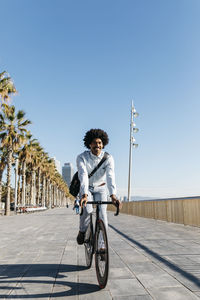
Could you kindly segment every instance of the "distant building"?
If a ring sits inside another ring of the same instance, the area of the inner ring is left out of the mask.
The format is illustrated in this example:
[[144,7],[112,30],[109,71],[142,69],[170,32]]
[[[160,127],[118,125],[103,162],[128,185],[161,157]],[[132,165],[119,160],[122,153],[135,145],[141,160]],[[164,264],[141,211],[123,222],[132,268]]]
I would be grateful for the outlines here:
[[128,200],[128,199],[125,195],[123,198],[124,203],[125,202],[129,201]]
[[61,174],[61,166],[60,161],[58,161],[54,156],[53,158],[55,162],[55,165],[58,172]]
[[122,196],[120,196],[119,199],[122,203],[124,199],[124,197]]
[[74,173],[72,164],[70,163],[65,163],[63,167],[62,168],[62,176],[64,180],[67,184],[69,186],[70,184]]

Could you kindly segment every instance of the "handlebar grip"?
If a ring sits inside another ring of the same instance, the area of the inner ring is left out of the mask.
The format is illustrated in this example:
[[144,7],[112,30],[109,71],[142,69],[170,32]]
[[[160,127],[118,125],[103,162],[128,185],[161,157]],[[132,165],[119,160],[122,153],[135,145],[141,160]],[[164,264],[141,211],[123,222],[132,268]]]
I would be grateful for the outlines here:
[[83,207],[82,205],[81,210],[80,216],[82,216],[83,212]]
[[116,202],[115,207],[116,205],[116,214],[115,212],[114,216],[118,216],[119,212],[119,202]]
[[[83,212],[83,205],[85,205],[85,201],[82,203],[80,216],[82,216]],[[80,201],[80,203],[81,203],[81,202]]]

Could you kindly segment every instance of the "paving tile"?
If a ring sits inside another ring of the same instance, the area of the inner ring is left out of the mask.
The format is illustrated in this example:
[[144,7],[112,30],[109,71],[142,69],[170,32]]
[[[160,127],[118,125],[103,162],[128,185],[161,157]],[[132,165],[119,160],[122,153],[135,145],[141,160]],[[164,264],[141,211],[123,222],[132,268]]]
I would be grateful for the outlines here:
[[158,266],[153,262],[148,260],[149,261],[143,262],[138,262],[129,264],[129,268],[138,276],[141,274],[160,274],[160,275],[164,273],[164,271]]
[[126,279],[135,278],[134,274],[126,267],[122,268],[110,268],[109,275],[110,280],[115,279],[123,278]]
[[181,285],[179,281],[178,281],[168,274],[165,274],[163,271],[163,275],[154,273],[150,274],[142,274],[138,276],[137,277],[141,283],[146,287],[144,288],[150,289],[154,287],[169,287],[167,288],[176,287],[180,287]]
[[148,262],[149,260],[148,258],[141,254],[133,255],[135,254],[127,256],[125,255],[120,255],[121,260],[127,264],[130,264],[136,262],[136,263],[139,262]]
[[185,276],[183,276],[178,273],[178,274],[175,275],[177,280],[179,280],[180,283],[185,286],[190,290],[194,292],[200,292],[200,278],[198,278],[194,276],[191,273],[192,277],[191,279],[190,279]]
[[98,300],[111,300],[113,299],[110,294],[109,291],[97,291],[99,292],[95,292],[91,294],[80,295],[79,298],[81,300],[95,300],[93,299]]
[[194,294],[200,298],[200,292],[195,292]]
[[165,288],[153,289],[149,290],[150,294],[152,295],[153,299],[158,300],[168,300],[172,299],[179,300],[195,300],[199,299],[196,295],[185,288],[183,287],[178,287],[174,288]]
[[148,295],[140,295],[136,296],[132,295],[130,296],[119,296],[113,297],[113,300],[152,300],[152,297]]
[[114,296],[121,296],[138,295],[143,295],[146,293],[144,288],[143,287],[139,282],[137,279],[112,279],[114,280],[110,281],[109,280],[108,287],[113,297]]

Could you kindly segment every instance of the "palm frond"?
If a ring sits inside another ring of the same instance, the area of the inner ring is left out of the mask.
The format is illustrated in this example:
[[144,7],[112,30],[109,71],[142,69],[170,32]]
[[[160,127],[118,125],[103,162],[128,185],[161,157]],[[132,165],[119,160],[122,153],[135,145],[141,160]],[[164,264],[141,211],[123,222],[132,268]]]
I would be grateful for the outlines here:
[[19,110],[16,116],[18,120],[20,120],[24,118],[25,114],[26,113],[22,110]]
[[30,120],[26,120],[22,123],[19,123],[20,128],[22,126],[26,126],[31,124],[31,121]]

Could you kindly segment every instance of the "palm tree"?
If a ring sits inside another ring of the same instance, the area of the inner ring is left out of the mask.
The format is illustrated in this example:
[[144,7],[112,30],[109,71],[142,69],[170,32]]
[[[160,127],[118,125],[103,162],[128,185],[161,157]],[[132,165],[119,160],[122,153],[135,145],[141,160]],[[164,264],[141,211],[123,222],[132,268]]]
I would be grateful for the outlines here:
[[42,206],[46,206],[50,208],[52,205],[55,206],[61,205],[61,195],[62,193],[65,197],[69,197],[69,191],[67,186],[62,177],[57,171],[55,165],[55,160],[50,158],[49,158],[47,153],[43,153],[44,157],[42,162],[41,163],[41,174],[43,179],[42,182]]
[[2,111],[0,114],[0,135],[1,147],[5,147],[7,151],[7,189],[6,208],[5,212],[8,216],[10,213],[10,185],[11,177],[12,159],[13,153],[17,151],[27,140],[27,134],[28,132],[26,128],[31,122],[27,119],[25,119],[25,111],[19,110],[16,114],[14,105],[10,106],[6,104],[2,104]]
[[42,206],[46,206],[46,202],[47,196],[46,198],[47,191],[46,186],[47,188],[47,178],[46,180],[48,169],[48,159],[49,161],[48,153],[44,152],[42,160],[41,168],[42,184],[42,194],[41,199],[42,197],[41,202]]
[[32,135],[30,134],[27,135],[28,142],[24,145],[19,154],[19,158],[21,162],[22,168],[22,172],[21,170],[22,176],[22,193],[21,202],[22,206],[25,206],[26,202],[26,188],[27,184],[26,180],[27,166],[28,165],[31,163],[32,159],[32,154],[33,148],[37,146],[38,145],[38,141],[36,139],[32,139]]
[[9,95],[16,93],[16,89],[13,82],[11,78],[5,70],[4,72],[0,73],[0,98],[2,102],[4,102],[9,99]]
[[34,205],[36,204],[36,170],[38,169],[39,165],[39,151],[40,147],[39,142],[37,142],[29,148],[30,154],[31,159],[28,165],[28,168],[31,176],[30,185],[30,203]]
[[54,176],[54,189],[55,205],[58,206],[59,205],[63,206],[64,204],[65,199],[70,197],[70,195],[69,190],[67,185],[63,179],[63,178],[57,171]]
[[55,162],[54,160],[50,158],[48,161],[48,165],[47,178],[47,204],[50,209],[52,205],[52,185],[53,177],[55,173],[56,168],[55,167]]
[[37,175],[36,180],[37,178],[36,189],[36,203],[37,205],[42,204],[41,186],[41,182],[42,168],[43,164],[45,164],[46,156],[46,154],[41,146],[40,146],[36,148],[37,154]]

